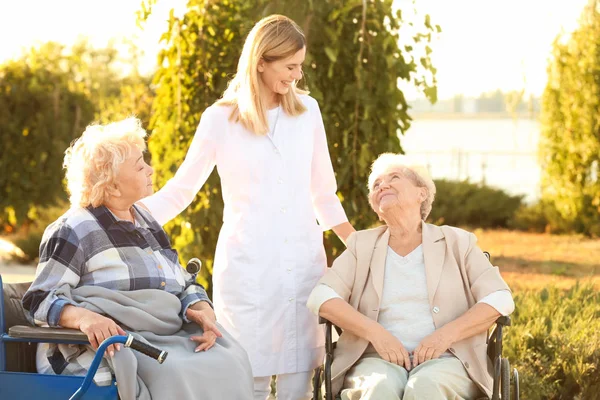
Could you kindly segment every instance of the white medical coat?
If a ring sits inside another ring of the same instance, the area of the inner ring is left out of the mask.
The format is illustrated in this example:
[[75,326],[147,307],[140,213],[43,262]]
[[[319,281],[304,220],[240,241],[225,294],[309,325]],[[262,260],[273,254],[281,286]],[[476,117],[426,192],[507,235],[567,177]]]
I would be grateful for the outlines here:
[[142,201],[161,224],[166,223],[189,205],[216,165],[221,181],[224,209],[223,223],[218,240],[213,273],[213,300],[217,319],[247,350],[255,377],[309,371],[322,363],[324,354],[324,335],[315,315],[306,308],[307,297],[327,268],[322,232],[348,220],[339,200],[321,115],[317,102],[304,94],[301,98],[308,110],[299,116],[288,116],[281,108],[268,111],[271,130],[277,118],[273,135],[259,136],[245,129],[241,124],[229,121],[230,107],[214,105],[205,110],[185,159],[175,176],[158,192]]

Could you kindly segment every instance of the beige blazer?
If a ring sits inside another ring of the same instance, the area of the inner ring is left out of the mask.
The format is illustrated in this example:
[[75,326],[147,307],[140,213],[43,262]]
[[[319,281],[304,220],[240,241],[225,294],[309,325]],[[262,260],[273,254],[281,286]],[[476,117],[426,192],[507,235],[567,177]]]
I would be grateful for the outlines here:
[[[492,266],[482,251],[477,247],[475,235],[461,229],[448,226],[437,226],[422,222],[422,241],[429,301],[436,330],[459,317],[486,295],[499,290],[510,290],[496,267]],[[328,285],[353,307],[366,316],[376,321],[378,317],[383,288],[385,264],[390,233],[387,226],[355,232],[348,238],[347,249],[334,261],[333,265],[318,283]],[[487,356],[486,332],[453,344],[449,351],[461,361],[472,380],[491,398],[493,381],[491,362]],[[337,341],[332,368],[332,388],[335,395],[341,390],[346,372],[360,359],[369,345],[368,341],[345,330]]]

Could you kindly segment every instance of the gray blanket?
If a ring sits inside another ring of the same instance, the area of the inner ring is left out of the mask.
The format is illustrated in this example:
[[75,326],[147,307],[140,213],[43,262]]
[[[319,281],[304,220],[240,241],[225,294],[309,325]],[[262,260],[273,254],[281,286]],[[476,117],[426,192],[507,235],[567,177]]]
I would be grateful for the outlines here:
[[[181,307],[179,299],[174,295],[158,290],[116,291],[97,286],[85,286],[70,290],[59,290],[60,294],[70,298],[80,306],[95,312],[109,316],[122,325],[137,338],[169,352],[166,362],[160,364],[155,360],[128,348],[122,348],[108,362],[115,375],[120,398],[126,400],[200,399],[205,400],[253,400],[253,379],[250,364],[245,350],[219,325],[223,337],[218,339],[212,348],[204,352],[194,353],[196,343],[190,340],[190,335],[202,335],[202,330],[196,323],[184,323],[179,315]],[[74,351],[73,347],[61,345],[59,348],[67,360],[75,361],[82,351]]]

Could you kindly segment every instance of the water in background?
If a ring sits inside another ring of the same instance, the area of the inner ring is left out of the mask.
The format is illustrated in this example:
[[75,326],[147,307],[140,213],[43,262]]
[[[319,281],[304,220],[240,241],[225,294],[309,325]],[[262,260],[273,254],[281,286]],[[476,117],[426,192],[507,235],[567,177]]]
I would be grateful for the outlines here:
[[540,127],[538,121],[527,119],[494,119],[490,118],[440,119],[423,119],[415,118],[411,127],[404,137],[400,137],[401,143],[406,153],[416,157],[427,165],[433,178],[459,179],[468,179],[472,182],[484,182],[489,185],[503,189],[512,194],[523,194],[528,203],[539,198],[540,168],[537,161],[537,149]]

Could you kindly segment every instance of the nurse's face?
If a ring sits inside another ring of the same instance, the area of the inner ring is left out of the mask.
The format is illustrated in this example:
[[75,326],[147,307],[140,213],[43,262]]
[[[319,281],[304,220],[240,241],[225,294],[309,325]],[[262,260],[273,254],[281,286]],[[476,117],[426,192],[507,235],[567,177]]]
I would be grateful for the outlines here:
[[302,64],[305,58],[306,48],[304,47],[293,55],[284,59],[268,62],[261,60],[257,67],[261,84],[270,94],[277,95],[283,95],[287,94],[293,84],[302,78]]

